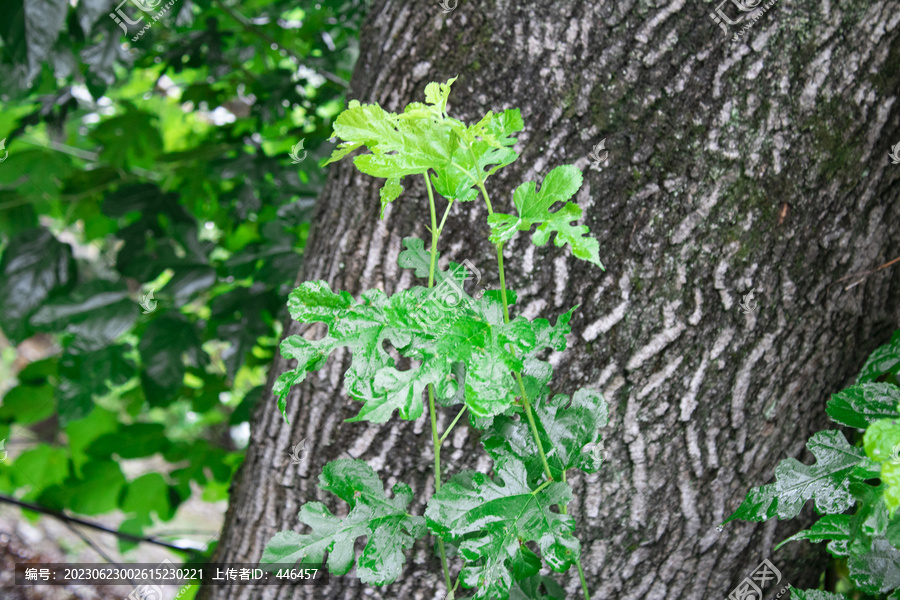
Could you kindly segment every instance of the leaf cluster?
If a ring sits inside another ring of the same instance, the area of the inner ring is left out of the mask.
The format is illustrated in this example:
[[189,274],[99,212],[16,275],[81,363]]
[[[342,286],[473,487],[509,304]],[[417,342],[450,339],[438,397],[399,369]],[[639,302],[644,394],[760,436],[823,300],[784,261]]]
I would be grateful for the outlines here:
[[[831,430],[815,432],[806,446],[817,460],[814,465],[805,465],[790,457],[780,462],[775,471],[775,482],[750,490],[741,505],[725,522],[734,520],[763,521],[770,518],[789,519],[797,516],[806,502],[812,500],[820,517],[809,529],[801,531],[782,542],[779,546],[792,541],[807,540],[816,543],[827,541],[827,550],[836,558],[846,562],[850,580],[857,589],[867,594],[889,594],[892,600],[900,598],[900,485],[900,388],[897,377],[900,367],[900,330],[888,342],[874,351],[864,365],[855,385],[833,395],[827,405],[826,412],[833,421],[846,427],[864,431],[859,443],[851,445],[841,431]],[[791,590],[792,597],[820,600],[836,600],[844,596],[812,590]]]

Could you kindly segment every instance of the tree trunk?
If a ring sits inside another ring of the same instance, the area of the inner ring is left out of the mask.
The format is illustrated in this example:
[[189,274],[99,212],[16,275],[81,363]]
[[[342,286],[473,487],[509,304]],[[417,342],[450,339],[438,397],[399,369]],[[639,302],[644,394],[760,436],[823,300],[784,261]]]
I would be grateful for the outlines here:
[[[868,352],[887,339],[900,320],[900,268],[884,269],[847,291],[839,278],[877,266],[900,254],[899,170],[886,156],[900,136],[900,113],[895,103],[899,80],[898,1],[778,2],[764,13],[736,47],[708,15],[716,6],[699,2],[463,1],[448,15],[433,1],[380,0],[371,8],[349,97],[397,111],[410,101],[422,101],[425,84],[459,75],[450,98],[449,114],[470,122],[488,111],[520,106],[526,126],[516,147],[522,157],[490,181],[496,211],[509,212],[514,186],[541,178],[557,165],[572,162],[585,171],[585,183],[576,198],[600,244],[605,273],[552,245],[535,249],[523,233],[506,246],[507,282],[520,296],[514,313],[551,318],[578,303],[568,350],[555,361],[555,389],[569,394],[581,386],[602,390],[610,404],[605,464],[597,475],[571,477],[587,580],[594,599],[692,599],[724,597],[767,556],[794,586],[814,585],[826,563],[820,547],[798,542],[773,555],[773,545],[800,527],[798,523],[715,527],[737,507],[750,487],[771,481],[776,463],[789,455],[804,459],[806,437],[826,426],[825,400],[852,380]],[[433,490],[431,438],[427,418],[383,424],[342,423],[361,407],[341,390],[349,355],[337,353],[325,368],[292,392],[287,405],[291,426],[284,423],[269,392],[254,415],[251,444],[232,497],[216,560],[256,562],[268,540],[280,529],[302,529],[296,516],[302,503],[315,500],[345,511],[315,487],[323,463],[346,456],[366,459],[388,484],[408,482],[418,497],[411,510],[420,515]],[[374,286],[391,293],[418,283],[396,265],[401,238],[413,234],[427,240],[427,199],[421,179],[412,180],[378,223],[380,181],[358,173],[349,158],[333,166],[316,212],[301,280],[322,279],[355,295]],[[368,590],[353,575],[334,577],[328,587],[207,588],[200,599],[373,598],[435,598],[443,584],[422,577],[440,571],[430,540],[417,543],[397,584]],[[473,203],[454,207],[442,236],[443,260],[471,260],[496,288],[496,258],[487,238],[484,206]],[[490,469],[475,430],[460,425],[445,445],[446,477],[463,468]],[[592,166],[587,153],[604,137],[610,160],[601,168]],[[290,447],[304,439],[311,456],[301,467],[291,465]],[[572,599],[580,594],[575,569],[560,578]],[[745,316],[738,304],[754,288],[759,308]],[[289,366],[278,357],[268,383]],[[298,323],[288,322],[286,335],[306,331]],[[454,415],[444,411],[438,418],[445,428]]]

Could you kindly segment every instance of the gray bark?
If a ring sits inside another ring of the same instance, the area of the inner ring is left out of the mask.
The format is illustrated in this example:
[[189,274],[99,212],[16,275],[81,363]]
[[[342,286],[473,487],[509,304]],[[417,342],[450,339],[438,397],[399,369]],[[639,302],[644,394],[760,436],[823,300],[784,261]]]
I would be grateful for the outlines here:
[[[699,2],[598,2],[535,0],[463,1],[447,16],[434,1],[383,0],[373,3],[349,97],[395,110],[422,98],[425,84],[459,75],[450,99],[450,114],[471,122],[487,111],[520,106],[526,126],[516,147],[521,159],[494,178],[490,190],[496,211],[509,212],[514,186],[541,178],[554,166],[571,162],[585,170],[585,183],[577,197],[600,244],[605,273],[551,245],[536,249],[522,233],[505,250],[509,286],[520,294],[516,313],[551,318],[579,303],[567,352],[554,358],[556,390],[569,393],[582,386],[602,390],[611,406],[605,465],[597,475],[571,477],[576,497],[569,510],[578,520],[586,573],[593,599],[691,599],[724,597],[767,556],[794,586],[814,585],[825,563],[821,547],[798,542],[774,554],[771,548],[801,524],[731,524],[720,533],[715,527],[737,507],[750,487],[771,481],[776,463],[789,455],[805,459],[804,442],[813,431],[827,427],[824,408],[828,396],[850,382],[870,350],[887,339],[900,320],[900,268],[884,269],[848,291],[837,280],[900,255],[899,166],[891,165],[886,153],[900,138],[900,112],[897,108],[900,5],[897,1],[778,2],[761,17],[736,49],[708,15],[716,6]],[[216,560],[257,561],[271,535],[282,529],[301,529],[296,515],[303,502],[318,500],[343,511],[315,487],[324,463],[348,455],[370,461],[389,487],[402,480],[418,494],[412,510],[420,515],[433,488],[430,428],[425,420],[343,424],[360,406],[345,395],[340,384],[349,356],[340,354],[290,396],[286,426],[270,393],[255,413],[250,447],[232,498]],[[359,174],[348,159],[334,166],[318,206],[301,279],[324,281],[355,294],[374,286],[391,293],[417,283],[395,265],[402,237],[413,234],[426,239],[427,201],[421,180],[412,182],[379,225],[378,180]],[[350,574],[323,588],[209,588],[200,598],[436,598],[443,586],[421,576],[440,571],[429,542],[418,543],[399,582],[384,588],[367,588]],[[442,237],[444,260],[470,260],[496,285],[496,259],[487,239],[484,207],[474,203],[454,208]],[[463,468],[490,469],[474,430],[461,426],[442,451],[447,476]],[[587,152],[604,137],[610,162],[601,169],[591,166]],[[312,454],[302,468],[290,465],[290,447],[304,439]],[[744,316],[737,303],[754,287],[759,308]],[[570,598],[580,597],[575,569],[563,576]],[[277,358],[269,383],[289,365]],[[454,415],[443,411],[439,419],[445,428]],[[306,330],[291,321],[287,335]]]

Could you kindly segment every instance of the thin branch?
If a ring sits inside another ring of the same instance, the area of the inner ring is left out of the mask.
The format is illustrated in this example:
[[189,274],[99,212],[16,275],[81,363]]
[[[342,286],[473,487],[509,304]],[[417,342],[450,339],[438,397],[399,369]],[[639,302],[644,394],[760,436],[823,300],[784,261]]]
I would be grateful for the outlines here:
[[[272,45],[285,52],[295,60],[298,66],[304,65],[304,61],[301,57],[291,50],[285,47],[263,30],[252,23],[245,17],[224,4],[221,0],[216,0],[215,4],[230,17],[237,22],[247,31],[253,34]],[[349,82],[338,76],[323,69],[318,68],[308,67],[330,81],[344,87],[349,87]]]
[[66,523],[74,523],[112,534],[124,539],[138,543],[144,542],[157,545],[179,551],[192,553],[196,555],[202,554],[199,550],[192,548],[188,548],[182,547],[150,537],[145,537],[133,535],[125,532],[115,530],[100,524],[69,516],[63,513],[34,504],[21,501],[12,497],[0,494],[0,501],[11,504],[46,515],[54,517]]
[[[108,563],[112,564],[121,569],[123,568],[121,564],[111,559],[103,550],[99,545],[94,542],[83,532],[73,524],[68,522],[64,525],[77,535],[90,547]],[[129,583],[133,586],[135,586],[134,580],[128,579]]]
[[844,288],[844,292],[863,282],[869,276],[900,261],[900,257],[891,260],[874,269],[860,273],[854,273],[843,277],[832,283],[831,286],[854,277],[859,277],[861,278],[850,285]]
[[[27,136],[23,136],[18,140],[28,144],[39,147],[50,149],[91,162],[99,162],[100,157],[98,153],[84,150],[54,141],[50,140],[45,144]],[[130,166],[130,173],[153,180],[160,180],[164,178],[162,174],[135,166]]]

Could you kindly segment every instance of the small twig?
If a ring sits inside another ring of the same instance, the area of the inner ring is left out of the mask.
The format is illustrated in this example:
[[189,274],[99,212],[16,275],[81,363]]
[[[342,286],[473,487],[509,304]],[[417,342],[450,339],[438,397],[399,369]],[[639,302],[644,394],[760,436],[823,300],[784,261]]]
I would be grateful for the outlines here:
[[[224,4],[221,0],[216,0],[215,4],[230,17],[237,22],[247,31],[282,50],[294,59],[298,66],[305,64],[303,59],[293,51],[285,47],[261,29],[252,23],[245,17]],[[344,87],[349,87],[349,82],[338,76],[323,69],[308,67],[315,71],[330,81]]]
[[[71,523],[65,523],[66,527],[68,528],[77,535],[90,547],[108,563],[112,564],[121,569],[122,565],[110,558],[99,545],[94,542],[83,532]],[[128,579],[129,583],[133,586],[135,586],[134,580]]]
[[54,517],[67,523],[74,523],[115,535],[123,539],[139,543],[144,542],[162,546],[174,550],[192,553],[198,555],[202,553],[199,550],[182,547],[150,537],[137,536],[110,528],[103,525],[74,517],[34,504],[22,501],[6,495],[0,494],[0,502],[5,502],[11,504],[50,516]]
[[[24,135],[18,140],[31,145],[50,149],[91,162],[99,162],[100,156],[98,152],[87,151],[51,140],[45,144]],[[136,166],[131,166],[129,174],[133,174],[150,179],[159,180],[163,179],[164,175]]]
[[845,276],[830,284],[834,285],[848,279],[855,277],[859,277],[861,278],[848,286],[844,288],[844,292],[863,282],[867,277],[900,261],[900,257],[891,260],[874,269],[860,273],[856,273]]

